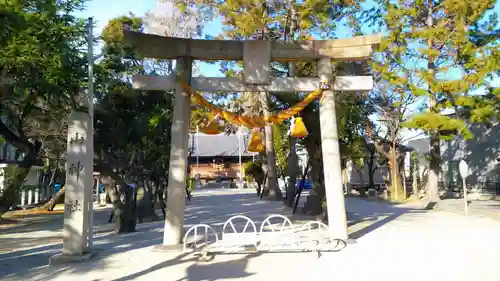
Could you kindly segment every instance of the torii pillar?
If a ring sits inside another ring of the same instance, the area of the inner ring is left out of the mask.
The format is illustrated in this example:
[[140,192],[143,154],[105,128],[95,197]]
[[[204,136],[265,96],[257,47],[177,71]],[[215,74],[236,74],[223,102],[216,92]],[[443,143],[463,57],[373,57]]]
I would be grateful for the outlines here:
[[[326,197],[328,212],[328,222],[332,238],[348,240],[346,213],[343,192],[334,90],[349,91],[370,91],[373,86],[373,78],[369,76],[343,76],[333,77],[332,60],[352,61],[370,59],[373,47],[380,43],[382,37],[378,35],[361,36],[343,39],[314,41],[290,42],[263,41],[205,40],[181,39],[126,31],[124,37],[126,43],[133,45],[138,53],[147,58],[168,59],[177,59],[176,72],[183,82],[190,83],[194,91],[257,92],[302,92],[311,91],[326,86],[320,101],[320,121]],[[174,76],[134,76],[133,81],[133,88],[145,90],[167,90],[176,89],[172,130],[171,152],[169,174],[167,207],[163,245],[162,249],[178,249],[181,244],[184,219],[185,189],[186,180],[189,119],[189,96]],[[205,60],[243,60],[244,66],[243,79],[233,78],[191,77],[192,59]],[[271,61],[312,60],[317,60],[318,77],[295,77],[273,78],[269,75]]]
[[177,81],[175,87],[174,107],[171,131],[171,142],[169,172],[168,182],[167,201],[166,215],[163,244],[165,246],[173,246],[174,249],[180,245],[183,237],[184,213],[186,193],[186,184],[188,161],[189,128],[190,118],[190,96],[184,89],[181,83],[183,81],[187,83],[191,82],[192,63],[192,59],[188,57],[179,57],[176,62],[176,71],[177,75],[182,81]]

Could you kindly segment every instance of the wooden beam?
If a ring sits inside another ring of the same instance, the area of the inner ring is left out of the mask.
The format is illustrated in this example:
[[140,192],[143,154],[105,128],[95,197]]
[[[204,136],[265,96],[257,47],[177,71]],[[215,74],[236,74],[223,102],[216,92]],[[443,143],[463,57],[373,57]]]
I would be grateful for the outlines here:
[[[174,59],[180,57],[189,57],[199,60],[235,60],[239,61],[243,60],[244,41],[228,40],[209,40],[187,39],[169,37],[128,31],[123,31],[124,42],[135,47],[137,52],[141,55],[148,58],[167,59]],[[364,60],[370,57],[372,50],[381,42],[382,35],[366,35],[342,39],[311,41],[301,41],[293,42],[271,41],[271,60],[279,61],[302,60],[311,60],[326,57],[336,60]]]
[[[270,85],[245,85],[242,80],[238,78],[220,78],[198,77],[191,78],[191,86],[195,91],[214,92],[218,91],[227,92],[258,92],[262,91],[277,92],[309,92],[318,89],[320,85],[319,79],[314,77],[296,77],[276,78],[270,79]],[[151,90],[169,90],[175,87],[175,76],[134,76],[132,85],[134,89]],[[341,91],[368,91],[373,89],[373,80],[372,76],[340,76],[336,78],[334,85],[334,90]]]

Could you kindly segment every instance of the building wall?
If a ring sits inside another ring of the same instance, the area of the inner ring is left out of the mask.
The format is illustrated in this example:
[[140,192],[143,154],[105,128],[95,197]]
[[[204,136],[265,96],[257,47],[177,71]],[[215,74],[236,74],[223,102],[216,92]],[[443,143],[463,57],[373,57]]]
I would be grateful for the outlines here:
[[194,177],[198,172],[202,178],[213,179],[218,176],[227,177],[238,178],[240,171],[240,167],[239,163],[227,163],[225,168],[221,169],[216,168],[210,163],[202,163],[198,164],[191,164],[191,171],[190,176]]
[[[10,164],[0,163],[0,191],[2,191],[8,183],[8,181],[12,176],[15,171],[16,164]],[[18,201],[15,203],[22,205],[34,203],[38,203],[41,198],[39,194],[40,190],[32,190],[30,191],[25,191],[21,192]],[[40,174],[43,168],[42,166],[33,166],[30,170],[22,186],[29,186],[31,187],[39,185]]]
[[476,124],[470,127],[473,134],[473,138],[466,141],[458,137],[450,141],[441,141],[441,154],[443,158],[443,180],[448,181],[460,181],[458,170],[458,164],[461,159],[465,159],[469,165],[469,169],[471,173],[467,180],[469,184],[473,185],[478,183],[489,182],[500,182],[500,125],[498,123],[489,128],[483,125]]
[[12,161],[16,160],[15,157],[15,149],[10,143],[6,142],[0,142],[0,162],[5,161]]
[[[369,169],[366,165],[362,170],[362,177],[359,176],[361,176],[359,172],[353,168],[352,168],[350,172],[346,171],[348,173],[348,177],[347,181],[354,185],[359,185],[362,183],[366,187],[369,183]],[[374,175],[373,176],[374,184],[377,185],[381,185],[385,184],[385,180],[383,179],[390,179],[389,171],[387,166],[379,166],[375,171]]]
[[[17,165],[16,161],[19,161],[23,156],[21,152],[16,159],[16,149],[13,145],[3,140],[0,144],[0,192],[4,190],[5,187],[8,183],[9,178],[11,177],[10,173],[13,173]],[[30,170],[22,186],[37,186],[39,183],[39,179],[41,171],[44,168],[40,166],[33,166]],[[23,205],[29,203],[37,203],[39,199],[39,194],[35,191],[22,192],[17,203]],[[5,118],[1,117],[3,121],[5,121]]]
[[[495,184],[500,182],[500,124],[496,123],[489,127],[482,124],[473,124],[469,128],[473,134],[473,138],[469,140],[464,140],[460,136],[448,141],[442,140],[440,143],[442,161],[440,179],[446,187],[457,184],[461,185],[461,178],[459,174],[458,166],[461,159],[465,159],[469,165],[470,175],[467,179],[467,184],[477,187],[487,184]],[[428,139],[409,141],[408,145],[416,150],[419,154],[419,159],[420,172],[424,179],[428,169],[428,165],[425,154],[429,152],[429,148]]]

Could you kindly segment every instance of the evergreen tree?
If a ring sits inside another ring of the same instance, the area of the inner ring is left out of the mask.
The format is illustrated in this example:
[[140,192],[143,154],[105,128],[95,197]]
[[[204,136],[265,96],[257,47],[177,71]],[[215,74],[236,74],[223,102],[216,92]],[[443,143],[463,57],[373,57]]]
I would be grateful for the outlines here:
[[[492,0],[466,1],[451,1],[419,0],[417,1],[381,1],[386,12],[384,22],[389,32],[381,46],[381,55],[374,69],[390,86],[389,91],[399,91],[405,95],[413,95],[428,99],[426,110],[412,116],[405,124],[408,128],[421,129],[431,137],[430,166],[428,185],[429,199],[433,202],[439,201],[438,190],[438,175],[440,171],[440,139],[448,139],[457,135],[466,138],[473,137],[467,126],[468,122],[481,122],[490,120],[495,114],[493,104],[482,96],[473,94],[490,87],[498,72],[498,40],[493,38],[496,33],[497,15],[489,13],[496,3]],[[441,113],[446,109],[455,109],[455,115],[445,115]],[[461,112],[467,112],[466,116]]]
[[[291,41],[292,40],[307,40],[314,36],[326,39],[332,39],[336,37],[341,28],[347,28],[347,18],[359,11],[359,1],[271,1],[240,0],[238,1],[193,1],[203,6],[213,8],[215,14],[221,16],[224,28],[220,37],[235,39],[258,39]],[[319,196],[323,198],[325,194],[323,176],[319,122],[319,115],[317,111],[317,104],[313,104],[304,111],[302,115],[310,134],[305,140],[307,149],[311,158],[311,172],[314,189]],[[286,64],[274,62],[272,66],[272,72],[274,76],[315,76],[315,64],[308,62],[297,62]],[[272,106],[276,109],[286,107],[303,98],[302,94],[286,93],[271,96]],[[355,119],[345,116],[340,117],[343,112],[355,112],[343,108],[340,104],[338,109],[339,117],[339,127],[348,124]],[[343,105],[356,106],[357,103],[346,97],[353,97],[351,92],[339,99],[339,103],[345,99],[347,99]],[[354,151],[354,149],[346,149],[350,141],[346,141],[343,145],[343,152]],[[347,139],[351,136],[342,130],[340,134]],[[364,115],[358,119],[366,119]],[[293,177],[298,173],[289,174]],[[343,69],[338,64],[337,69]],[[230,68],[229,62],[225,67]],[[289,143],[293,145],[293,139]],[[357,132],[351,135],[357,135]]]
[[40,135],[30,135],[30,129],[38,124],[64,119],[69,109],[77,106],[77,97],[81,92],[86,74],[85,68],[86,58],[81,49],[86,43],[84,21],[73,17],[72,13],[82,8],[85,0],[38,1],[27,0],[23,1],[1,1],[0,6],[0,54],[0,112],[4,118],[0,123],[0,135],[20,152],[24,154],[14,176],[10,179],[0,198],[0,214],[8,210],[16,200],[20,188],[30,169],[37,162],[42,146]]

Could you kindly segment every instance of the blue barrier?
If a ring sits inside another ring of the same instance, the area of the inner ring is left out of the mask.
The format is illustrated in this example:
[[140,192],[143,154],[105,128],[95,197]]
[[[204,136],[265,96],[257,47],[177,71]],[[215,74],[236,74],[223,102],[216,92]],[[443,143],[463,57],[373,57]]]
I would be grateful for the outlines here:
[[300,181],[297,183],[297,187],[299,187],[303,189],[304,190],[308,190],[312,189],[312,182],[310,181]]

